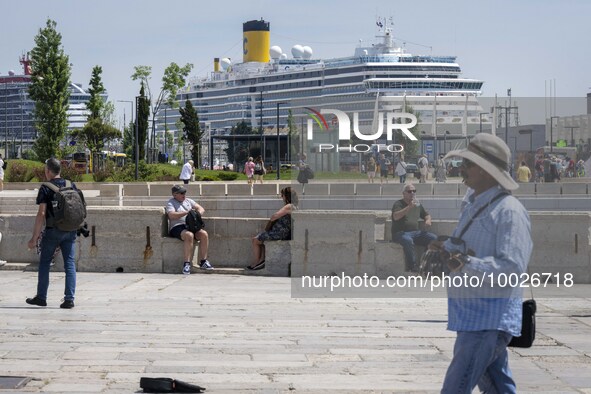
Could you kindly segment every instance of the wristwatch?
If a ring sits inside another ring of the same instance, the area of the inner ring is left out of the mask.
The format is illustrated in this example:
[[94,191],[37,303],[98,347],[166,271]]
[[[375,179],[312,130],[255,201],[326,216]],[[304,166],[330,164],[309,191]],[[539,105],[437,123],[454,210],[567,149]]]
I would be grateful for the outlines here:
[[451,272],[457,272],[461,270],[464,265],[468,264],[471,260],[469,255],[464,254],[460,253],[455,253],[457,254],[451,254],[450,257],[447,262],[448,268],[449,268]]

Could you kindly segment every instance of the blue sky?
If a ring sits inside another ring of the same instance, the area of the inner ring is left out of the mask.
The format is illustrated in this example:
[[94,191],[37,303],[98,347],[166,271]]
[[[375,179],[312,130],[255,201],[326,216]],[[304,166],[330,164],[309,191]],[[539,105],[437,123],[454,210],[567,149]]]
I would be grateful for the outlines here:
[[[73,65],[73,80],[87,87],[93,65],[102,65],[104,82],[112,101],[131,100],[138,93],[139,84],[130,79],[134,65],[149,65],[153,67],[151,83],[153,91],[158,89],[164,68],[171,62],[195,64],[192,76],[204,76],[212,69],[213,57],[230,57],[235,60],[241,60],[242,22],[263,18],[271,23],[271,45],[280,45],[286,53],[294,44],[309,45],[314,49],[314,58],[350,56],[361,38],[366,42],[374,39],[376,15],[394,17],[394,35],[399,43],[406,42],[407,51],[418,54],[456,55],[466,77],[484,80],[483,96],[505,95],[509,87],[514,97],[544,97],[546,81],[555,80],[557,97],[583,97],[591,91],[591,74],[590,26],[591,2],[586,0],[503,0],[488,1],[466,0],[365,0],[301,0],[297,1],[275,0],[231,0],[212,2],[181,0],[170,2],[147,0],[103,0],[99,1],[61,0],[29,0],[25,2],[3,2],[0,29],[0,74],[5,76],[10,69],[20,73],[19,56],[33,47],[35,36],[48,18],[55,20],[62,36],[64,49]],[[129,104],[117,103],[118,116],[122,118],[124,107],[129,117]]]

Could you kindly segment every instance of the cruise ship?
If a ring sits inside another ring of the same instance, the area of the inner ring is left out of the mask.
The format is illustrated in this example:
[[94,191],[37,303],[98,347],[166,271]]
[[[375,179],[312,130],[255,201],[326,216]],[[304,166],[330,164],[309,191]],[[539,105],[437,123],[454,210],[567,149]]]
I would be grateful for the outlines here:
[[[419,119],[420,153],[426,153],[432,161],[438,154],[457,147],[480,129],[484,123],[490,127],[492,116],[483,117],[483,110],[478,101],[484,81],[464,77],[455,56],[412,55],[397,44],[393,36],[392,24],[383,19],[378,20],[376,42],[370,45],[359,45],[351,56],[329,59],[315,59],[309,46],[293,45],[290,56],[277,46],[270,46],[270,23],[261,19],[243,23],[243,61],[235,64],[230,58],[214,59],[213,70],[207,77],[193,80],[176,97],[182,107],[188,98],[196,109],[206,133],[208,143],[203,156],[208,158],[210,163],[224,162],[224,149],[229,142],[241,137],[251,140],[254,136],[230,136],[230,130],[243,120],[260,134],[261,151],[267,162],[276,163],[278,150],[281,162],[296,160],[292,152],[305,152],[318,169],[336,170],[348,161],[353,163],[358,155],[337,154],[324,157],[316,146],[323,141],[309,141],[305,138],[293,138],[295,125],[298,136],[304,134],[312,112],[324,109],[337,109],[349,114],[358,113],[359,130],[371,131],[376,112],[404,112],[409,106]],[[327,119],[328,133],[321,135],[330,140],[331,131],[336,130],[335,119]],[[176,119],[169,110],[167,121],[170,131]],[[288,136],[288,119],[291,115],[292,134]]]
[[[35,103],[29,96],[29,88],[32,82],[31,77],[30,60],[28,55],[22,55],[19,60],[23,68],[23,74],[18,74],[11,70],[5,75],[0,75],[0,151],[6,158],[22,158],[25,151],[32,148],[33,144],[37,138],[38,132],[35,126],[34,114],[35,108]],[[67,114],[68,118],[67,135],[74,130],[83,128],[86,123],[89,113],[86,105],[90,99],[90,94],[79,84],[71,82],[69,88],[70,93]],[[106,102],[109,95],[105,92],[101,95]],[[63,143],[71,143],[69,140]]]

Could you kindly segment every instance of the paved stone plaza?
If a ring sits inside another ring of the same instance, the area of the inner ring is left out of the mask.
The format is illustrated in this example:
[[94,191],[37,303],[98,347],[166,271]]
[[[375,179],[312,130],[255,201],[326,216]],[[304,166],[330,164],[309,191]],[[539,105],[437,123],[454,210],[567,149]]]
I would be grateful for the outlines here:
[[[439,298],[291,299],[291,279],[226,275],[195,275],[79,273],[76,306],[72,311],[59,309],[64,283],[63,274],[52,272],[48,308],[29,307],[23,300],[36,292],[36,272],[0,271],[0,376],[32,376],[33,380],[17,392],[74,393],[90,392],[121,393],[138,392],[140,376],[171,377],[207,387],[207,392],[218,393],[438,392],[451,356],[454,334],[446,330],[446,300]],[[511,363],[520,393],[591,393],[591,285],[578,288],[589,298],[538,298],[538,335],[533,349],[511,349]]]

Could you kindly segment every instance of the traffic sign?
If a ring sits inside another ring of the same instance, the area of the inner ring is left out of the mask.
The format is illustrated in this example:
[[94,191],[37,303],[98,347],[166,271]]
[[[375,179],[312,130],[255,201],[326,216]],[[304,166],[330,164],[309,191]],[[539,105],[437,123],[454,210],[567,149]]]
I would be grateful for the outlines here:
[[425,149],[427,153],[432,153],[433,151],[433,145],[432,143],[428,143],[425,145]]

